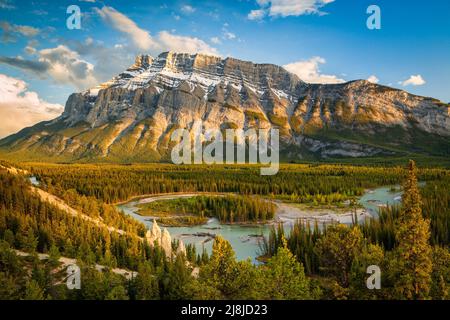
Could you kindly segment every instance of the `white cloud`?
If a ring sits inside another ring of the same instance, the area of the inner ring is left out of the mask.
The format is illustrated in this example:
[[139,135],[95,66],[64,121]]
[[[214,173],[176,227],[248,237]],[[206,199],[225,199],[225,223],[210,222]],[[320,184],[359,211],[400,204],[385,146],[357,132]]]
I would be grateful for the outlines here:
[[32,91],[28,91],[26,83],[22,80],[0,74],[0,117],[2,125],[0,127],[0,138],[16,132],[25,127],[30,126],[40,121],[49,120],[54,118],[61,114],[63,110],[63,106],[58,104],[52,104],[40,99],[37,93]]
[[221,44],[221,42],[219,38],[217,37],[213,37],[210,39],[212,43],[217,44]]
[[163,50],[169,50],[187,53],[202,53],[206,54],[219,55],[217,49],[211,47],[206,43],[202,40],[194,37],[181,36],[172,34],[166,31],[163,31],[158,34],[158,39],[160,46]]
[[1,21],[0,24],[0,29],[2,30],[2,34],[1,41],[4,42],[14,42],[17,40],[17,36],[19,35],[24,36],[29,38],[34,37],[40,33],[40,29],[31,26],[10,24],[9,22],[5,21]]
[[372,83],[373,83],[377,84],[379,81],[379,80],[375,75],[371,75],[367,80],[368,81]]
[[27,54],[32,55],[33,55],[38,51],[32,46],[29,45],[25,47],[24,50]]
[[259,20],[263,18],[266,15],[266,11],[262,9],[257,9],[255,10],[251,10],[247,17],[250,20]]
[[408,79],[404,81],[400,81],[399,84],[403,85],[401,86],[406,86],[410,85],[417,86],[424,85],[426,82],[419,73],[418,75],[411,75]]
[[80,90],[95,86],[98,82],[94,74],[94,65],[80,58],[79,54],[76,52],[63,45],[56,46],[58,47],[45,49],[39,51],[39,61],[48,65],[47,73],[58,83],[67,84],[71,84]]
[[43,49],[38,51],[33,47],[29,45],[24,49],[27,53],[37,57],[37,60],[26,60],[19,56],[15,57],[10,57],[0,56],[0,62],[32,73],[44,79],[49,77],[59,84],[70,84],[80,90],[96,85],[98,82],[94,74],[94,65],[80,57],[79,53],[70,49],[66,46],[62,45],[52,48]]
[[338,78],[336,75],[321,74],[320,70],[319,65],[327,62],[324,58],[316,56],[308,60],[304,60],[291,63],[283,66],[287,70],[295,74],[302,80],[306,82],[313,83],[342,83],[346,80]]
[[176,51],[190,53],[195,53],[199,52],[208,54],[219,55],[218,51],[199,38],[186,36],[176,35],[167,31],[160,31],[156,37],[151,37],[149,31],[139,28],[136,23],[126,16],[113,8],[105,6],[101,9],[96,9],[100,16],[110,25],[127,36],[138,50],[148,51],[154,54],[157,54],[163,51]]
[[248,19],[253,20],[257,20],[262,18],[266,15],[274,17],[280,16],[282,17],[293,16],[297,16],[309,14],[316,14],[321,15],[326,14],[319,9],[330,3],[334,2],[334,0],[256,0],[260,8],[256,10],[252,10],[248,15]]
[[138,27],[136,23],[125,15],[111,7],[105,6],[101,9],[95,8],[94,10],[100,15],[102,19],[114,28],[128,36],[136,47],[142,50],[148,50],[157,47],[157,44],[153,39],[149,33],[149,32],[145,30]]
[[[235,33],[229,31],[228,29],[229,25],[228,23],[224,23],[224,24],[222,28],[222,39],[227,40],[233,40],[237,39],[237,37]],[[239,39],[238,40],[239,42]]]
[[232,40],[236,38],[236,35],[234,33],[227,31],[226,30],[223,34],[223,36],[225,39]]
[[189,5],[184,5],[181,7],[181,11],[185,14],[191,14],[195,12],[196,10],[196,9]]

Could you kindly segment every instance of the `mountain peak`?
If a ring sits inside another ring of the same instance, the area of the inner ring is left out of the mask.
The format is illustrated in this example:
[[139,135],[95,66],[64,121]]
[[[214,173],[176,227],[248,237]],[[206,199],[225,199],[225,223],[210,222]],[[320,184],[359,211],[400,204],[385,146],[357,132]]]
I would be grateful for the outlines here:
[[141,68],[147,68],[150,66],[154,59],[152,56],[145,54],[141,54],[136,56],[134,65],[131,67],[136,69]]
[[201,53],[184,53],[168,51],[159,54],[156,58],[143,54],[137,56],[132,66],[114,78],[91,89],[84,92],[91,96],[97,96],[100,90],[108,88],[123,88],[133,90],[140,88],[145,88],[155,85],[160,90],[178,87],[181,83],[188,82],[192,86],[199,86],[207,93],[212,92],[219,83],[226,86],[231,85],[239,90],[245,86],[255,92],[262,92],[270,88],[277,90],[284,96],[292,96],[297,86],[303,82],[295,75],[276,65],[270,64],[258,64],[233,58],[227,58]]

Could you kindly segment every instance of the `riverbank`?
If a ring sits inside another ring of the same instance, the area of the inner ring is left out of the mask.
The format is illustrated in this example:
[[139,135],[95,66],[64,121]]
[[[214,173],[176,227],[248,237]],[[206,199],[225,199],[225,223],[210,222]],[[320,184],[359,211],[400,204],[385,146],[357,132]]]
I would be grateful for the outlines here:
[[[308,222],[313,226],[316,221],[319,225],[338,222],[350,225],[353,221],[355,206],[341,206],[337,208],[312,207],[308,205],[289,203],[264,197],[266,201],[271,201],[277,206],[275,217],[270,223],[260,224],[223,224],[214,218],[210,218],[205,224],[192,226],[174,227],[166,227],[173,239],[181,239],[186,244],[193,244],[199,253],[204,249],[210,253],[212,249],[212,237],[219,234],[224,238],[229,241],[235,251],[238,260],[244,260],[250,257],[254,263],[259,263],[255,258],[261,254],[262,237],[268,235],[272,226],[282,222],[287,233],[298,219]],[[357,200],[356,212],[359,224],[366,218],[377,216],[378,204],[395,204],[400,203],[400,193],[390,193],[391,186],[366,190],[365,194]],[[151,228],[153,220],[137,214],[137,203],[155,201],[162,199],[181,197],[190,197],[198,195],[226,195],[222,193],[217,193],[192,192],[188,193],[177,193],[153,195],[135,198],[140,200],[129,201],[116,207]],[[369,200],[377,200],[376,204]]]
[[[274,218],[263,221],[229,222],[221,222],[221,224],[228,225],[268,225],[288,222],[293,224],[297,220],[303,220],[310,223],[344,223],[349,224],[355,222],[355,214],[358,221],[361,221],[371,216],[369,212],[362,208],[356,208],[332,206],[328,208],[317,207],[312,207],[307,205],[285,202],[265,198],[262,200],[272,202],[276,207]],[[205,220],[200,221],[196,219],[192,219],[192,223],[183,224],[178,222],[188,217],[197,218],[198,216],[179,213],[169,213],[165,212],[159,213],[155,211],[145,210],[145,204],[161,201],[166,201],[189,198],[200,196],[226,196],[226,193],[215,193],[194,192],[190,193],[177,193],[157,195],[153,195],[149,197],[140,197],[136,204],[138,209],[135,213],[144,217],[151,219],[161,220],[160,224],[168,226],[186,227],[205,224]],[[173,224],[169,222],[169,218],[177,219],[181,220]]]

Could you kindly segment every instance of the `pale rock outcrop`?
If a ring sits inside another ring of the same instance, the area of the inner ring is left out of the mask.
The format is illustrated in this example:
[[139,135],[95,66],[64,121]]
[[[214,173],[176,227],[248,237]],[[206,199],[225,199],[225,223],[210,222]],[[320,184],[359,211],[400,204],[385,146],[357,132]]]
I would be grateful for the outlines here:
[[186,257],[186,249],[184,244],[182,240],[179,240],[178,248],[177,249],[176,254],[179,255],[185,255]]
[[152,224],[152,228],[146,232],[145,238],[150,245],[152,245],[156,242],[159,245],[161,245],[161,234],[162,236],[161,230],[157,223],[155,219],[154,219]]
[[[145,237],[148,243],[152,246],[156,243],[157,245],[161,247],[168,257],[172,257],[172,240],[170,234],[166,228],[162,231],[154,218],[151,229],[147,231]],[[185,252],[184,244],[180,241],[180,245]]]
[[161,247],[169,258],[170,257],[172,256],[172,242],[171,237],[167,229],[165,228],[161,236]]

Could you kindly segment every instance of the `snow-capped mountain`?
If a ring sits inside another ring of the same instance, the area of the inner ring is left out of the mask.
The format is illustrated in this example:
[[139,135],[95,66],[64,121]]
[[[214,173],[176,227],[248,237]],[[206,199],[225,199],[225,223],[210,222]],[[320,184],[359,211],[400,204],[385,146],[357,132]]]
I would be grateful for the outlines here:
[[435,99],[413,95],[403,91],[360,80],[339,84],[308,84],[283,68],[272,64],[259,64],[235,59],[197,54],[166,52],[155,58],[147,55],[139,55],[131,67],[109,81],[86,91],[72,94],[67,101],[64,113],[55,120],[38,124],[0,141],[0,150],[18,156],[71,160],[104,159],[110,161],[152,161],[164,159],[169,146],[171,132],[176,128],[190,128],[195,120],[202,120],[206,128],[279,128],[285,156],[292,159],[326,157],[353,157],[395,154],[406,152],[442,155],[450,155],[450,106]]

